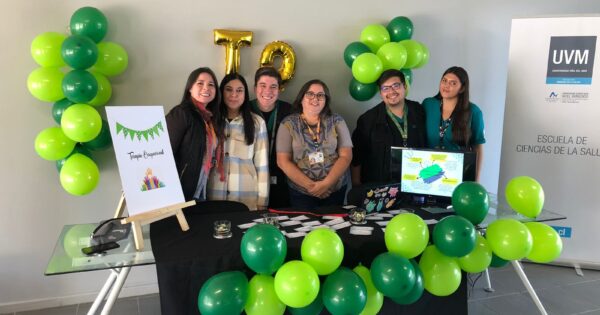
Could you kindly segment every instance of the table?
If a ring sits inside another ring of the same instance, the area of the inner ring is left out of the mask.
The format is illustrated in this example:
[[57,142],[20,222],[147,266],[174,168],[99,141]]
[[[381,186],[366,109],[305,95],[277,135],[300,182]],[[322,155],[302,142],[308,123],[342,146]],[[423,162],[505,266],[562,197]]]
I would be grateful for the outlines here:
[[106,269],[110,270],[110,274],[96,298],[87,314],[95,314],[105,298],[107,298],[102,310],[101,315],[109,314],[119,294],[130,271],[131,267],[143,265],[154,264],[155,260],[148,237],[149,233],[149,226],[144,227],[147,246],[141,251],[136,251],[132,232],[126,239],[118,242],[120,247],[109,251],[103,255],[86,256],[80,252],[80,248],[89,246],[90,238],[90,233],[98,224],[77,224],[75,225],[64,225],[45,272],[46,276]]

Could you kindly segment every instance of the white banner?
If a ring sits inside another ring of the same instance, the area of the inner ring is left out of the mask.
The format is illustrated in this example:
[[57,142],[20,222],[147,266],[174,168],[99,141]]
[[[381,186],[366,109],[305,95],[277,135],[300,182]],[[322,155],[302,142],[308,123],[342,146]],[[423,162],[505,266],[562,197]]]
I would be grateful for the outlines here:
[[563,252],[557,262],[593,267],[600,267],[600,251],[596,250],[600,235],[600,107],[600,79],[594,66],[598,61],[597,38],[600,34],[600,17],[563,17],[558,18],[532,18],[516,19],[512,21],[507,89],[499,186],[499,194],[503,196],[506,183],[513,177],[522,175],[534,177],[542,184],[546,198],[544,208],[567,216],[566,220],[548,222],[563,238]]

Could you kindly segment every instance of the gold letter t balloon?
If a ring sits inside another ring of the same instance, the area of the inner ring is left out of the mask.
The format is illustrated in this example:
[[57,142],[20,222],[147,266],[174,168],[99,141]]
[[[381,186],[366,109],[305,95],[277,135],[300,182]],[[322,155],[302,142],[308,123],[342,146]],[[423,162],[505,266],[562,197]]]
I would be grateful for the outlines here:
[[214,29],[214,43],[218,45],[224,45],[226,48],[226,56],[225,60],[226,68],[226,74],[229,74],[238,72],[240,60],[239,48],[246,46],[251,46],[253,33],[250,31],[237,31],[218,29]]

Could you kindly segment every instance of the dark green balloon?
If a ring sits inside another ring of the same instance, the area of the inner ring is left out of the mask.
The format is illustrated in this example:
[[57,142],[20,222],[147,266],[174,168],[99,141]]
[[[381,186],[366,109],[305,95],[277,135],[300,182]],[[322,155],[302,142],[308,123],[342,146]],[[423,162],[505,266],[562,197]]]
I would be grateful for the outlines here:
[[52,109],[52,114],[53,118],[57,124],[61,125],[61,121],[62,115],[66,109],[75,103],[66,98],[65,98],[54,103]]
[[61,49],[61,55],[66,64],[75,69],[86,69],[94,65],[98,58],[98,49],[95,43],[88,37],[80,35],[72,35],[63,42]]
[[307,306],[301,308],[297,308],[289,307],[288,305],[288,309],[292,315],[317,315],[321,314],[322,311],[324,306],[322,296],[323,289],[321,286],[321,289],[318,294],[316,298]]
[[104,14],[99,10],[93,7],[82,7],[74,12],[70,20],[70,29],[72,34],[87,36],[95,42],[98,43],[105,37],[108,27],[108,22]]
[[389,33],[391,42],[397,42],[408,39],[412,38],[413,29],[413,25],[412,21],[408,18],[403,16],[399,16],[394,18],[390,21],[386,27]]
[[352,78],[350,82],[349,89],[350,94],[355,100],[360,101],[366,101],[372,98],[378,91],[378,87],[376,83],[364,84],[360,82],[353,78]]
[[56,161],[56,167],[59,173],[60,173],[61,170],[64,164],[67,160],[70,157],[74,154],[79,153],[84,155],[93,160],[91,152],[80,144],[76,144],[73,150],[68,156],[63,159],[59,160]]
[[340,314],[360,314],[366,306],[367,300],[367,294],[366,287],[362,279],[354,272],[348,268],[344,267],[340,267],[327,277],[323,285],[323,303],[328,311],[333,315]]
[[201,314],[206,315],[236,314],[240,314],[244,309],[245,304],[248,297],[248,280],[244,273],[237,271],[229,271],[220,273],[209,278],[203,285],[198,296],[198,307]]
[[354,61],[357,57],[363,53],[371,52],[371,51],[368,46],[361,42],[352,42],[345,48],[344,53],[344,60],[348,67],[352,68],[352,65]]
[[102,150],[108,148],[112,144],[112,140],[108,123],[104,120],[102,120],[102,127],[100,132],[98,136],[92,140],[88,142],[82,143],[83,147],[87,148],[87,149],[95,151]]
[[476,231],[472,223],[463,217],[455,215],[450,215],[439,221],[435,226],[433,230],[433,242],[440,252],[445,255],[451,257],[461,257],[467,255],[474,249],[476,242]]
[[98,84],[94,76],[86,70],[73,70],[66,74],[62,82],[62,87],[64,95],[71,101],[77,103],[86,103],[92,100],[96,96],[98,89]]
[[413,74],[411,69],[401,69],[401,71],[404,75],[405,77],[405,81],[412,85],[413,79]]
[[284,261],[287,253],[287,243],[285,238],[281,232],[275,226],[268,224],[257,224],[249,229],[244,235],[241,242],[240,249],[242,257],[247,266],[256,273],[270,275],[277,271]]
[[424,283],[422,271],[418,265],[415,261],[411,259],[410,261],[415,271],[416,276],[415,285],[408,294],[402,296],[396,297],[391,297],[392,300],[397,303],[403,305],[407,305],[412,304],[419,300],[422,295],[424,291]]
[[481,223],[487,215],[489,210],[489,198],[486,190],[483,186],[476,182],[463,182],[454,189],[452,196],[452,205],[457,215],[459,215],[467,219],[475,225]]
[[509,261],[503,259],[492,253],[492,259],[490,265],[490,267],[498,268],[506,266],[509,262]]
[[372,262],[370,271],[372,280],[375,288],[386,296],[390,297],[401,296],[408,294],[414,286],[416,279],[416,274],[412,265],[408,259],[388,252],[378,255]]

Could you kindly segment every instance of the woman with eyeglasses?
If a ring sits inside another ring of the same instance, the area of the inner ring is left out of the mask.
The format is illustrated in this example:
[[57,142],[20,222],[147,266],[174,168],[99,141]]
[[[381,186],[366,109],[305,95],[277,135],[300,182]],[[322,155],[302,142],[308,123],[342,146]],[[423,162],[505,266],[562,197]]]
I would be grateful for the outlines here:
[[266,125],[263,119],[251,111],[248,88],[246,81],[242,76],[236,73],[225,75],[221,83],[221,92],[224,99],[213,110],[216,133],[220,141],[217,159],[217,167],[212,170],[209,178],[207,191],[209,200],[227,200],[243,202],[251,210],[262,210],[267,209],[269,188],[268,153],[268,142]]
[[354,146],[353,150],[352,171],[352,184],[356,186],[368,183],[388,183],[396,179],[390,169],[391,161],[391,147],[425,147],[425,113],[419,103],[405,99],[406,93],[406,83],[404,74],[400,71],[391,69],[383,72],[377,81],[382,102],[367,111],[358,118],[357,125],[352,136]]
[[311,210],[321,206],[339,205],[343,204],[346,187],[346,172],[352,159],[352,143],[347,125],[341,116],[332,112],[330,108],[331,97],[327,85],[320,80],[314,79],[304,84],[292,106],[293,113],[283,120],[277,134],[277,161],[278,165],[288,177],[288,183],[290,190],[290,203],[293,208]]
[[427,142],[430,148],[461,151],[475,151],[477,155],[477,162],[476,177],[478,181],[483,157],[483,146],[485,142],[484,131],[484,124],[482,112],[478,106],[469,101],[469,79],[466,70],[461,67],[454,66],[449,68],[443,74],[439,86],[439,91],[436,96],[425,99],[422,103],[426,113]]

